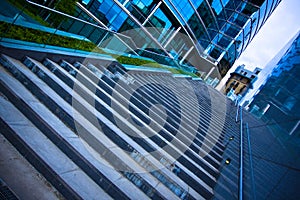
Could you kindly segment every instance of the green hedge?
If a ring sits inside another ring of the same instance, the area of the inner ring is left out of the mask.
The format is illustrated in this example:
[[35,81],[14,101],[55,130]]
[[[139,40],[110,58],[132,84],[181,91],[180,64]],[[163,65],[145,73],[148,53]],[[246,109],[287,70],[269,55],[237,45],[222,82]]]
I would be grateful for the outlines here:
[[73,49],[77,49],[87,51],[95,51],[99,53],[105,53],[104,51],[96,47],[94,43],[64,36],[57,35],[50,33],[34,29],[24,27],[16,25],[12,25],[5,22],[0,22],[0,25],[1,37],[11,38],[13,39],[31,42],[56,46],[64,47]]
[[147,66],[145,65],[152,63],[156,63],[153,61],[145,60],[137,58],[128,57],[126,56],[112,55],[117,61],[123,64],[133,65],[140,66]]
[[172,68],[166,67],[154,61],[145,60],[137,58],[133,58],[125,56],[122,56],[112,55],[119,63],[123,64],[127,64],[131,65],[148,67],[164,69],[169,71],[173,73],[174,74],[181,74],[188,75],[194,77],[200,77],[195,74],[190,72],[187,72],[181,69]]

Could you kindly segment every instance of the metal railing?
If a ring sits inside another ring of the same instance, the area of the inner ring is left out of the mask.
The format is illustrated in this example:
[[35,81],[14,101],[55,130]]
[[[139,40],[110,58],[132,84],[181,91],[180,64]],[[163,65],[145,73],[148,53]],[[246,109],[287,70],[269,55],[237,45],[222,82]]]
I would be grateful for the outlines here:
[[238,102],[236,102],[237,107],[236,116],[236,123],[240,122],[240,139],[239,144],[240,142],[239,151],[239,168],[238,189],[239,193],[238,194],[238,198],[239,200],[243,200],[245,190],[244,186],[245,182],[244,177],[244,165],[245,158],[244,155],[244,131],[246,131],[246,136],[248,147],[249,164],[250,178],[249,178],[251,186],[250,188],[252,195],[250,193],[251,199],[256,200],[256,192],[254,176],[253,165],[252,151],[251,146],[250,133],[248,123],[244,124],[243,117],[243,106],[238,105]]
[[[114,44],[110,46],[123,46],[119,49],[126,49],[127,50],[120,53],[130,52],[134,54],[138,55],[135,50],[136,48],[135,44],[131,38],[125,35],[110,30],[106,27],[99,26],[96,21],[93,23],[70,15],[59,11],[31,1],[29,0],[24,0],[25,4],[15,16],[15,17],[4,21],[9,24],[9,26],[4,33],[1,34],[0,41],[4,41],[4,38],[9,38],[7,34],[14,24],[25,28],[29,28],[38,30],[43,32],[50,33],[48,41],[42,41],[38,43],[45,46],[47,42],[55,35],[59,35],[77,39],[81,42],[86,41],[90,41],[99,47],[99,43],[103,41],[103,36],[106,36],[107,42],[100,48],[109,48],[109,38],[114,38]],[[42,13],[46,16],[45,24],[51,19],[50,14],[53,20],[54,16],[55,16],[56,23],[52,23],[48,26],[36,23],[32,23],[27,21],[17,22],[26,16],[25,10],[29,9],[27,8],[31,8],[29,12],[35,8],[36,8],[36,15],[43,19],[43,16],[39,16],[40,13]],[[76,28],[65,30],[64,26],[70,25],[68,24],[72,23],[81,28],[75,29]],[[82,31],[84,28],[89,31]],[[117,48],[111,50],[117,51]],[[33,25],[30,27],[30,23]]]
[[[238,106],[239,109],[240,107],[240,154],[239,165],[240,163],[239,170],[239,200],[242,200],[243,198],[243,173],[244,175],[243,169],[244,165],[243,167],[243,159],[244,161],[243,152],[244,154],[243,149],[243,123],[242,108],[243,110],[242,106]],[[238,116],[238,113],[237,114]]]
[[248,123],[246,123],[246,129],[247,137],[248,145],[249,161],[250,166],[251,180],[252,195],[252,199],[255,200],[256,200],[256,191],[254,178],[253,165],[252,151],[251,147],[250,134]]

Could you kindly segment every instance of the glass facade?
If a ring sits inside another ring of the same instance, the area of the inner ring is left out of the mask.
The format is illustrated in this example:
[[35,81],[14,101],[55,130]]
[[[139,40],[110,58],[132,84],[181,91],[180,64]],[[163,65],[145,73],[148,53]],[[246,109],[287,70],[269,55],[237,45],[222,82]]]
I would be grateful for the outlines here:
[[250,105],[250,111],[256,114],[266,120],[272,122],[276,124],[280,127],[281,131],[285,132],[290,135],[296,134],[296,135],[300,136],[299,116],[300,110],[300,67],[300,35],[298,32],[298,35],[292,44],[273,70],[271,74],[267,80],[265,84],[260,87],[259,91]]
[[[191,65],[209,75],[214,75],[209,73],[213,67],[199,66],[199,58],[209,61],[217,70],[218,78],[223,77],[231,67],[235,61],[245,49],[281,0],[202,0],[198,1],[194,0],[165,0],[163,1],[155,0],[87,0],[83,2],[88,10],[101,21],[106,28],[113,31],[126,34],[132,38],[139,54],[147,55],[153,59],[157,58],[156,54],[175,59],[176,63]],[[81,13],[79,17],[85,14]]]

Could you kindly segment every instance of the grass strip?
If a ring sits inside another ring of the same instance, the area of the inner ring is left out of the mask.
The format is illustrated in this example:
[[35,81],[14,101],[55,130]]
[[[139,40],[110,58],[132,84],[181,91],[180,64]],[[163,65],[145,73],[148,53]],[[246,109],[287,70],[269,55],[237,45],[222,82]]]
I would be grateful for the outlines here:
[[58,35],[51,33],[38,30],[24,27],[16,25],[12,25],[8,23],[4,22],[0,22],[0,27],[1,37],[4,37],[19,40],[37,43],[40,44],[50,45],[63,47],[67,48],[76,49],[87,51],[91,51],[101,53],[105,53],[105,51],[104,51],[99,48],[97,48],[95,44],[91,42],[69,37]]

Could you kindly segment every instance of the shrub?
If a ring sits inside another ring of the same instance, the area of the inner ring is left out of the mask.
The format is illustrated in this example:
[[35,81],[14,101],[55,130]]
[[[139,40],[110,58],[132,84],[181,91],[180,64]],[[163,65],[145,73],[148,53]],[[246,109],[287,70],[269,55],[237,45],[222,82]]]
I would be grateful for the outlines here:
[[57,46],[75,49],[83,50],[88,51],[92,51],[96,50],[99,53],[105,53],[105,52],[97,47],[94,43],[64,36],[52,34],[51,33],[38,30],[24,27],[16,25],[12,25],[5,22],[0,22],[1,37],[5,37],[14,39],[19,40],[37,43]]

